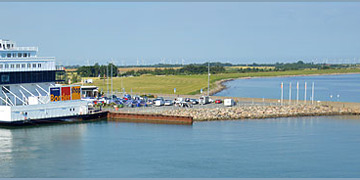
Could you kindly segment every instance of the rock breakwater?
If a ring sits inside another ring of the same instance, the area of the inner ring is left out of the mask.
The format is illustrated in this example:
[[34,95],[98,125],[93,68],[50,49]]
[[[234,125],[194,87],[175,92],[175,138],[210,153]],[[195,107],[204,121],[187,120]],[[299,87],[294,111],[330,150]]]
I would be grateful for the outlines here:
[[273,106],[268,106],[254,105],[252,106],[247,106],[225,107],[210,108],[188,109],[180,109],[163,111],[161,114],[165,115],[180,116],[191,116],[196,121],[222,120],[239,119],[254,119],[267,118],[284,117],[307,116],[335,115],[341,115],[360,114],[353,109],[344,107],[336,107],[324,105],[295,105]]

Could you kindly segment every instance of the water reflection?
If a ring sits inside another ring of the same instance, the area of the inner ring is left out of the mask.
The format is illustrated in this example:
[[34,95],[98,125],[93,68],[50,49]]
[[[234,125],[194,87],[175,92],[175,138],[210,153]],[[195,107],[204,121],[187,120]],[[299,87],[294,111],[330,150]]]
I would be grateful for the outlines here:
[[28,128],[4,129],[0,129],[0,175],[6,175],[4,177],[51,177],[50,173],[54,171],[54,168],[69,168],[72,166],[81,166],[83,149],[82,148],[82,142],[84,133],[86,133],[86,124],[75,124],[73,125],[66,125],[44,126]]

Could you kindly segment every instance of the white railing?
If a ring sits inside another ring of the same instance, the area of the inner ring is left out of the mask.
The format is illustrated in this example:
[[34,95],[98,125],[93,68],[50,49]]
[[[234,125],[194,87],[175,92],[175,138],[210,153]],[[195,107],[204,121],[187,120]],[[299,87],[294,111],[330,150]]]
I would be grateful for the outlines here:
[[1,48],[0,50],[9,51],[38,51],[38,47],[14,47],[10,48],[4,48],[6,49]]
[[39,62],[40,61],[55,61],[55,57],[28,57],[22,58],[16,57],[14,58],[0,57],[0,63],[5,62],[10,62],[8,63],[15,62],[13,63],[21,61],[22,62],[35,61]]

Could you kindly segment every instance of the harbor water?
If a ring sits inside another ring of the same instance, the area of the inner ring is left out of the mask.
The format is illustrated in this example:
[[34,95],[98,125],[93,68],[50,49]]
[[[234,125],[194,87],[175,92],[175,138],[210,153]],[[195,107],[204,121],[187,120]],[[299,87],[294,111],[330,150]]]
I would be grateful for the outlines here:
[[356,116],[338,116],[334,117],[312,117],[225,121],[199,122],[192,125],[174,125],[112,122],[103,121],[87,123],[45,126],[9,129],[0,129],[0,177],[166,177],[294,177],[360,177],[360,119]]
[[[324,116],[322,117],[307,117],[239,120],[196,122],[192,125],[174,125],[135,123],[100,121],[84,123],[70,124],[47,125],[13,128],[0,128],[0,177],[84,177],[88,178],[107,177],[141,178],[150,177],[156,178],[167,177],[173,178],[224,177],[240,178],[261,177],[275,178],[284,177],[340,178],[345,177],[360,178],[360,116]],[[329,76],[315,76],[243,79],[227,82],[229,88],[217,95],[231,96],[269,98],[280,98],[280,83],[292,82],[294,88],[297,81],[303,84],[306,79],[309,85],[314,81],[316,86],[315,99],[324,100],[332,100],[329,94],[340,94],[339,101],[360,102],[359,92],[360,84],[357,80],[360,75],[333,75]]]
[[305,82],[307,82],[307,92],[306,99],[311,101],[312,89],[312,84],[314,81],[314,101],[330,101],[353,102],[360,102],[360,74],[346,74],[342,75],[332,75],[310,76],[277,77],[242,79],[238,79],[224,83],[228,88],[214,95],[217,96],[242,97],[262,98],[279,99],[281,98],[281,82],[284,82],[284,99],[289,99],[289,86],[291,81],[291,99],[296,101],[297,95],[297,90],[296,85],[299,81],[299,100],[304,100],[305,96]]

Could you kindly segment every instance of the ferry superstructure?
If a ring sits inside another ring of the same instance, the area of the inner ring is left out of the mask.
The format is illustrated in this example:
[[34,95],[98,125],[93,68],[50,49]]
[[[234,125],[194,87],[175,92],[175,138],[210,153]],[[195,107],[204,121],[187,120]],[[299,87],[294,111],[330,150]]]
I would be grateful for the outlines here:
[[[43,121],[60,120],[70,118],[75,118],[89,114],[88,105],[86,101],[80,101],[80,94],[76,94],[77,98],[71,99],[69,95],[75,95],[68,92],[75,88],[76,93],[80,93],[80,87],[59,87],[56,83],[56,71],[59,71],[56,66],[54,57],[37,57],[38,47],[17,47],[14,41],[0,39],[0,123],[20,123],[34,121]],[[55,91],[62,89],[67,92],[60,93]]]

